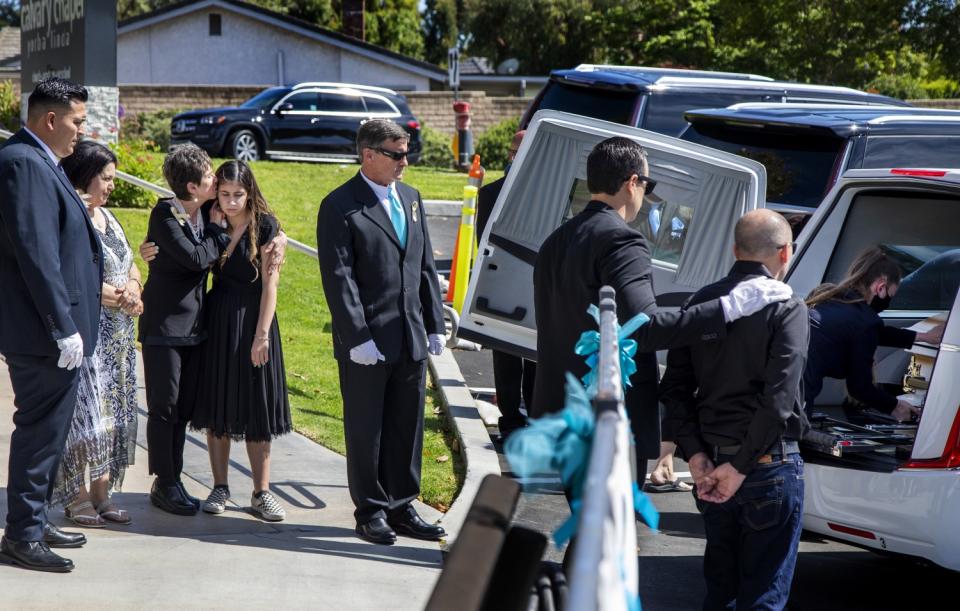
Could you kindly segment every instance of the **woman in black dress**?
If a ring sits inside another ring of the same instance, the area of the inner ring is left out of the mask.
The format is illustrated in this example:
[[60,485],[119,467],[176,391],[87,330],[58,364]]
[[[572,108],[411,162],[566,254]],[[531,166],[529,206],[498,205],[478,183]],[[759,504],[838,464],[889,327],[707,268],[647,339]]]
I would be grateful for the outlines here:
[[199,391],[192,427],[206,430],[215,487],[202,506],[207,513],[222,513],[230,496],[227,473],[231,440],[245,440],[255,488],[250,504],[253,512],[265,520],[278,521],[284,519],[285,511],[269,490],[271,439],[292,430],[279,331],[275,314],[280,270],[270,268],[269,261],[261,257],[262,250],[279,232],[279,224],[263,197],[248,165],[241,161],[228,161],[217,169],[217,205],[226,217],[225,223],[231,242],[213,268],[214,284],[206,299],[208,337],[203,349]]

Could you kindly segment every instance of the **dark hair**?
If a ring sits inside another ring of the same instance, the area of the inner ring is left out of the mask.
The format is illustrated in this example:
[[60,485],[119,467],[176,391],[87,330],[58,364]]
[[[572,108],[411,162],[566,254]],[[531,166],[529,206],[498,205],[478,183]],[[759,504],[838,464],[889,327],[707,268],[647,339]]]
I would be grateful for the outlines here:
[[[848,270],[846,278],[838,284],[825,283],[817,287],[811,292],[806,301],[809,308],[830,300],[835,300],[847,303],[852,303],[864,300],[869,291],[869,287],[878,279],[883,278],[890,284],[899,285],[902,278],[902,271],[896,262],[888,256],[878,247],[872,247],[860,254],[853,262]],[[852,299],[848,299],[843,296],[852,290],[856,291],[862,296]]]
[[37,84],[28,99],[28,117],[37,117],[37,113],[69,109],[72,102],[85,102],[89,99],[86,88],[71,81],[57,77],[53,77],[41,81]]
[[405,130],[393,121],[386,119],[372,119],[362,124],[357,133],[357,154],[362,157],[364,148],[376,149],[388,140],[393,141],[404,140],[409,142],[410,136]]
[[587,160],[587,182],[589,193],[614,195],[619,191],[624,182],[634,174],[643,175],[646,158],[646,153],[640,145],[631,139],[623,137],[612,137],[597,144],[590,153]]
[[190,196],[187,186],[189,182],[199,185],[203,178],[206,168],[212,165],[209,155],[202,149],[191,143],[185,143],[172,148],[165,158],[163,164],[163,176],[178,199],[187,200]]
[[63,159],[61,163],[64,171],[75,189],[86,191],[93,179],[103,172],[104,168],[111,163],[117,165],[117,159],[115,155],[108,147],[92,140],[82,140],[75,146],[73,154]]
[[[250,212],[249,223],[247,227],[247,235],[250,247],[248,258],[259,276],[259,254],[258,245],[259,227],[263,218],[267,216],[275,216],[262,194],[251,169],[247,163],[239,160],[230,160],[219,166],[216,172],[218,187],[226,182],[235,182],[240,184],[247,193],[246,204]],[[230,255],[225,251],[218,260],[221,267]]]

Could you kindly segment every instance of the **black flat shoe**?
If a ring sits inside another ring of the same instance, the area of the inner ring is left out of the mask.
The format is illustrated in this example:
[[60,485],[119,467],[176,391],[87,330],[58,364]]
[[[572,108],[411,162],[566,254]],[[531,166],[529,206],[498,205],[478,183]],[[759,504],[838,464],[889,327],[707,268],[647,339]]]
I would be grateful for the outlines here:
[[445,530],[441,526],[428,524],[421,517],[415,513],[406,513],[402,517],[391,519],[389,524],[398,534],[418,539],[432,541],[437,541],[446,536]]
[[65,573],[74,570],[74,565],[71,560],[62,557],[51,551],[46,543],[40,541],[18,542],[10,540],[4,536],[0,541],[0,562],[16,565],[26,569],[49,572],[58,572]]
[[162,510],[176,515],[191,516],[197,513],[198,507],[189,502],[182,494],[177,485],[161,486],[155,479],[150,494],[150,500],[153,505]]
[[48,522],[43,526],[43,543],[52,548],[77,548],[83,546],[87,541],[85,535],[81,533],[75,533],[62,531],[53,524]]
[[185,488],[184,484],[178,480],[177,485],[183,497],[189,502],[193,505],[199,510],[200,508],[201,502],[198,498],[193,496],[189,494]]
[[397,536],[395,531],[388,526],[387,522],[382,518],[375,518],[365,523],[356,525],[356,533],[363,539],[372,543],[386,545],[391,545],[395,543]]

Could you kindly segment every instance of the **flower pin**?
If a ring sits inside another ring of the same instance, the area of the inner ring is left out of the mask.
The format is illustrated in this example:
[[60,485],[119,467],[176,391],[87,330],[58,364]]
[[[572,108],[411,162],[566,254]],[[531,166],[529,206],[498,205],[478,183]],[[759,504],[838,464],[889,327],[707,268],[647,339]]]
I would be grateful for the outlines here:
[[417,203],[416,201],[412,203],[412,219],[414,223],[418,222],[418,201]]
[[173,210],[173,215],[178,222],[181,227],[184,226],[186,221],[189,220],[189,215],[185,213],[180,213]]

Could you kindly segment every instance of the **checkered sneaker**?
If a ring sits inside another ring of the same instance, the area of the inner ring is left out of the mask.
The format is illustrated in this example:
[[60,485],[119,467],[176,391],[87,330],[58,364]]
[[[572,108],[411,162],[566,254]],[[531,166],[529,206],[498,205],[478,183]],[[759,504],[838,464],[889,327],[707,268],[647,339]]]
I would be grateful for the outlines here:
[[254,514],[267,521],[282,521],[285,517],[285,511],[272,493],[268,491],[263,491],[259,498],[254,494],[251,498],[251,508]]
[[202,508],[204,512],[214,514],[222,514],[225,510],[227,501],[230,497],[230,492],[228,487],[224,486],[215,486],[203,503]]

